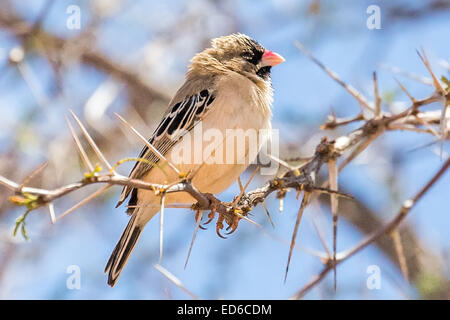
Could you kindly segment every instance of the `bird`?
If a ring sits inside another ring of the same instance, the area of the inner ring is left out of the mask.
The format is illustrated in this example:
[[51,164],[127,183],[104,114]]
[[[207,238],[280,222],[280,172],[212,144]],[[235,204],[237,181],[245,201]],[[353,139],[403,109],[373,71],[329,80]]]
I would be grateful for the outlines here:
[[[227,142],[234,137],[229,137],[230,130],[254,130],[257,134],[256,152],[269,137],[258,133],[263,130],[271,131],[273,92],[271,80],[271,68],[285,61],[281,55],[266,49],[259,43],[241,32],[212,39],[210,47],[195,55],[191,60],[183,83],[169,103],[167,110],[148,141],[160,154],[159,156],[146,145],[138,156],[148,161],[137,161],[128,177],[154,183],[170,184],[180,179],[179,174],[169,168],[165,162],[171,162],[181,150],[193,151],[188,160],[174,164],[181,172],[195,172],[191,182],[201,192],[215,194],[222,192],[235,182],[258,154],[248,152],[251,146],[245,145],[242,154],[233,146],[233,150],[227,150]],[[121,205],[129,196],[127,212],[130,216],[130,220],[112,253],[105,268],[108,278],[108,284],[113,287],[126,264],[147,222],[159,212],[161,207],[161,198],[153,191],[124,186],[116,208]],[[185,138],[201,127],[205,138],[207,132],[221,136],[218,143],[200,146],[200,150],[194,150],[200,144],[187,143]],[[178,192],[165,195],[165,204],[176,203],[194,204],[195,200],[187,192]],[[231,161],[206,161],[212,157],[220,158],[217,155],[227,155],[232,151],[237,153]],[[192,160],[203,152],[200,162]],[[182,149],[183,144],[188,148]]]

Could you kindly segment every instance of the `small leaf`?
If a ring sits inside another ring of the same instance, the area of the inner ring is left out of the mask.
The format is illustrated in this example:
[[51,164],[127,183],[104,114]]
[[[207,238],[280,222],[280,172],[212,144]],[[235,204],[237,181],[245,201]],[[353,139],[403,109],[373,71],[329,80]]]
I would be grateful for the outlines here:
[[20,226],[22,235],[23,236],[25,240],[29,240],[29,237],[28,237],[25,225],[25,220],[28,214],[31,210],[30,208],[29,210],[27,210],[25,214],[20,216],[16,219],[16,222],[15,227],[13,232],[13,236],[16,236],[19,228]]
[[450,82],[445,76],[441,76],[441,80],[446,86],[446,88],[444,89],[449,90],[450,88]]
[[9,197],[10,203],[11,201],[14,205],[21,206],[25,205],[26,200],[27,199],[21,196],[11,196]]
[[27,193],[23,193],[26,198],[27,199],[31,201],[35,201],[39,198],[37,196]]
[[15,227],[13,232],[13,236],[16,236],[18,228],[19,228],[23,220],[23,216],[21,216],[17,218],[16,221]]
[[97,163],[93,171],[91,172],[85,173],[84,175],[86,179],[90,179],[94,178],[95,175],[103,170],[101,166],[98,164]]
[[25,222],[22,223],[21,233],[22,231],[22,236],[23,236],[25,240],[29,240],[29,236],[28,238],[25,226]]
[[180,171],[179,177],[180,179],[184,179],[187,175],[186,173]]

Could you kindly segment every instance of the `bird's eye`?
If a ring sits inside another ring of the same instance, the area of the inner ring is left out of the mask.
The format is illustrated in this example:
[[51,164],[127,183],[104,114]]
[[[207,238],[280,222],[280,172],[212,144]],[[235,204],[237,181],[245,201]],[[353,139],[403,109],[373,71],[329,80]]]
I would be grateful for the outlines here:
[[242,58],[254,65],[257,65],[259,62],[261,58],[262,54],[261,55],[257,52],[243,52],[241,55]]
[[241,57],[247,60],[247,61],[251,61],[254,57],[253,53],[251,52],[243,52],[241,55]]

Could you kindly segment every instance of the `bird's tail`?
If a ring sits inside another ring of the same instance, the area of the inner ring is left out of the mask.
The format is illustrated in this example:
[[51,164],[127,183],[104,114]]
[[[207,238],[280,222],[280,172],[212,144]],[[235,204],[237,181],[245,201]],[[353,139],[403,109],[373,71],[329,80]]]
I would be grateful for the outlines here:
[[125,266],[139,238],[143,228],[146,225],[141,225],[137,223],[137,219],[138,215],[135,211],[131,217],[129,222],[117,244],[111,255],[105,268],[105,273],[108,273],[108,284],[112,287],[114,286],[122,270]]

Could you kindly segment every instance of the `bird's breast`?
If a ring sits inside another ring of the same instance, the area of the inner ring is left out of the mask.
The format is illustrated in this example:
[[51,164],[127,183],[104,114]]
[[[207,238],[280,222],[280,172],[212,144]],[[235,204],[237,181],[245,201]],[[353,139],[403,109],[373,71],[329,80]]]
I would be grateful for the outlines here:
[[[167,153],[167,157],[182,173],[193,173],[192,182],[200,191],[216,194],[223,191],[236,181],[245,169],[255,161],[262,145],[270,135],[271,127],[271,114],[270,110],[271,96],[263,97],[256,86],[248,81],[239,81],[242,79],[230,79],[224,83],[219,83],[215,99],[210,107],[210,111]],[[174,175],[165,175],[157,168],[153,168],[146,177],[145,180],[156,183],[170,183],[179,179]],[[192,198],[186,194],[174,194],[165,200],[169,202],[193,202]]]

